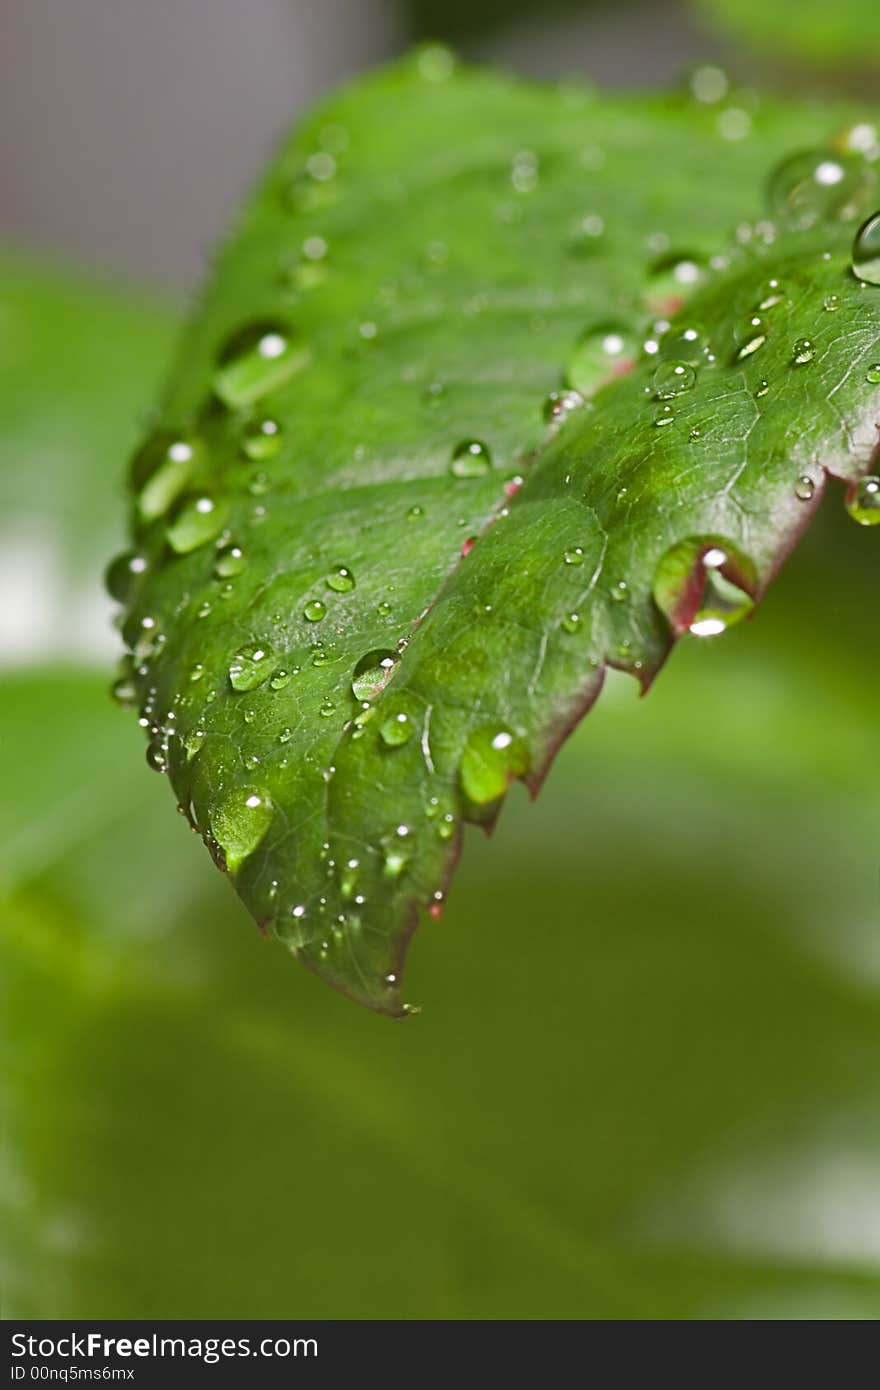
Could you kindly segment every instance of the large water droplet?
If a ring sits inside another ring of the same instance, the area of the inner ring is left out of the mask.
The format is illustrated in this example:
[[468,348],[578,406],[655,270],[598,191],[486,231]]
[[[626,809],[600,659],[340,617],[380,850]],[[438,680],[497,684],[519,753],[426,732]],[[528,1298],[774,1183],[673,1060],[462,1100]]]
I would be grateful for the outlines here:
[[673,546],[662,557],[655,572],[653,587],[654,599],[676,633],[690,632],[701,637],[718,635],[748,615],[754,609],[755,570],[750,560],[726,538],[714,536],[687,537]]
[[303,612],[303,616],[311,623],[315,623],[321,621],[326,614],[326,606],[322,600],[315,598],[310,600],[304,605]]
[[394,748],[401,746],[410,740],[415,731],[415,726],[413,721],[405,711],[400,711],[387,717],[381,724],[379,730],[380,736],[385,744],[389,747]]
[[872,285],[880,285],[880,210],[871,215],[860,228],[854,240],[852,256],[852,269],[857,278],[864,283]]
[[146,572],[147,562],[144,556],[131,552],[125,552],[116,557],[107,568],[105,575],[105,586],[109,595],[117,601],[124,604],[128,603],[140,576]]
[[451,474],[459,478],[469,478],[485,476],[489,472],[491,465],[491,454],[486,444],[479,440],[471,439],[460,442],[453,451],[450,467]]
[[772,174],[768,186],[768,203],[771,214],[780,224],[791,230],[806,230],[821,222],[854,220],[865,212],[873,200],[878,178],[869,164],[860,157],[824,150],[796,154],[784,160]]
[[864,477],[851,485],[847,492],[846,501],[847,510],[852,518],[861,525],[872,526],[880,524],[880,477],[873,475]]
[[301,371],[310,360],[310,350],[301,336],[288,326],[263,322],[249,325],[231,336],[221,351],[213,380],[214,392],[230,409],[237,409],[254,403]]
[[254,420],[247,423],[242,431],[241,440],[242,449],[249,459],[256,461],[264,461],[275,457],[279,452],[283,443],[283,435],[280,425],[276,420],[267,417]]
[[352,692],[359,701],[366,701],[372,699],[384,689],[393,675],[399,659],[395,652],[385,649],[376,649],[369,652],[359,660],[354,670],[352,682]]
[[355,577],[350,569],[345,566],[338,566],[328,574],[325,580],[327,587],[336,592],[342,593],[354,591],[356,585]]
[[227,870],[233,875],[241,864],[257,847],[265,835],[273,818],[273,806],[266,793],[257,788],[234,788],[213,809],[210,816],[210,827],[213,837],[224,852]]
[[165,432],[153,436],[144,443],[134,456],[131,465],[131,482],[137,496],[137,510],[142,520],[149,522],[163,516],[188,485],[203,454],[203,447],[197,438]]
[[578,340],[568,360],[566,371],[566,378],[568,385],[585,397],[591,396],[603,385],[629,368],[635,360],[638,350],[636,337],[625,326],[613,323],[604,323],[590,327]]
[[478,805],[490,803],[503,795],[511,778],[526,773],[529,765],[528,744],[503,724],[483,724],[469,735],[462,753],[459,771],[463,790],[470,800]]
[[217,499],[204,495],[190,498],[181,503],[165,533],[169,544],[178,554],[186,554],[216,538],[224,528],[229,512],[229,503],[224,499]]
[[240,649],[233,658],[228,669],[230,683],[235,691],[249,691],[262,684],[272,672],[275,654],[270,647],[262,645],[249,645]]
[[677,361],[665,361],[657,367],[653,377],[654,392],[658,399],[664,400],[671,399],[692,389],[696,383],[697,375],[695,368],[685,362]]
[[247,564],[247,559],[241,547],[231,544],[221,549],[215,562],[214,569],[215,576],[219,578],[233,578],[243,572]]

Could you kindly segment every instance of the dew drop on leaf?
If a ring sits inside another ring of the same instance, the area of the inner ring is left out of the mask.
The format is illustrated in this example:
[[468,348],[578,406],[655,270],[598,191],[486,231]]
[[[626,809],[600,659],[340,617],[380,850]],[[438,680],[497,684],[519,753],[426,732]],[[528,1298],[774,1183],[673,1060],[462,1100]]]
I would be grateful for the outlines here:
[[338,566],[327,575],[325,581],[328,588],[338,593],[351,592],[356,588],[356,580],[351,570],[345,566]]
[[741,324],[737,336],[737,347],[736,360],[743,360],[751,356],[759,350],[767,341],[767,332],[763,321],[758,315],[753,315]]
[[652,379],[654,391],[658,399],[667,400],[688,392],[696,385],[697,375],[694,367],[682,361],[665,361],[658,366]]
[[257,788],[235,788],[221,799],[210,813],[210,832],[224,853],[227,870],[233,875],[243,862],[257,847],[265,835],[273,818],[273,809],[271,801],[266,793]]
[[822,222],[855,220],[871,205],[877,185],[877,176],[866,161],[856,156],[823,150],[798,153],[785,159],[773,172],[768,183],[767,197],[770,215],[788,230],[806,230]]
[[188,485],[203,454],[203,446],[196,438],[172,433],[160,433],[148,439],[134,455],[131,466],[131,482],[137,497],[137,511],[142,520],[149,522],[163,516]]
[[529,763],[527,743],[505,726],[497,724],[483,724],[469,735],[462,753],[459,770],[462,787],[468,798],[477,805],[489,804],[503,795],[511,778],[527,771]]
[[854,240],[852,256],[852,266],[854,274],[861,282],[871,285],[880,285],[880,210],[870,216],[860,228]]
[[725,537],[686,537],[667,550],[657,565],[653,585],[653,598],[676,634],[690,632],[699,637],[717,636],[751,613],[754,607],[755,571],[751,561]]
[[806,365],[813,361],[816,355],[815,347],[811,340],[804,338],[800,338],[794,343],[792,351],[793,360],[796,365]]
[[304,606],[303,611],[303,615],[308,622],[313,623],[321,621],[326,614],[326,606],[322,600],[318,599],[310,599]]
[[608,381],[628,368],[637,356],[638,348],[636,337],[625,326],[613,323],[604,323],[593,326],[585,331],[576,343],[566,365],[566,383],[582,396],[589,397]]
[[451,474],[459,478],[469,478],[485,476],[491,467],[491,454],[486,444],[478,440],[473,439],[463,441],[456,446],[453,452],[450,467]]
[[147,562],[144,556],[133,552],[124,552],[115,558],[108,567],[105,574],[105,586],[109,595],[118,602],[125,604],[129,602],[138,579],[147,569]]
[[302,337],[288,326],[272,323],[254,323],[231,335],[221,350],[213,380],[215,394],[231,409],[238,409],[253,404],[300,372],[308,364],[310,352]]
[[868,384],[875,385],[880,384],[880,361],[869,366],[866,372],[865,380]]
[[414,723],[408,714],[404,711],[400,711],[385,719],[380,726],[379,731],[381,739],[388,747],[395,748],[401,746],[409,741],[415,731]]
[[279,452],[283,443],[283,435],[279,423],[274,419],[267,417],[248,422],[243,429],[241,439],[242,449],[249,459],[256,461],[264,461],[274,458]]
[[232,578],[243,572],[247,565],[246,557],[242,549],[236,545],[228,545],[219,551],[214,567],[214,575],[219,578]]
[[815,493],[815,483],[813,479],[806,475],[802,475],[797,481],[795,485],[795,495],[801,501],[806,502],[811,501]]
[[850,516],[858,523],[865,526],[872,526],[880,524],[880,477],[871,474],[850,485],[846,497],[846,506]]
[[391,678],[397,666],[398,657],[395,652],[384,649],[377,649],[369,652],[358,662],[355,668],[352,681],[352,692],[359,701],[370,700],[381,692]]
[[240,649],[230,663],[228,670],[229,680],[233,689],[240,692],[252,690],[262,684],[271,674],[275,656],[270,647],[262,645],[249,645]]
[[166,530],[166,537],[171,548],[179,554],[186,554],[206,544],[217,537],[223,529],[229,512],[228,502],[205,495],[185,499],[176,510]]

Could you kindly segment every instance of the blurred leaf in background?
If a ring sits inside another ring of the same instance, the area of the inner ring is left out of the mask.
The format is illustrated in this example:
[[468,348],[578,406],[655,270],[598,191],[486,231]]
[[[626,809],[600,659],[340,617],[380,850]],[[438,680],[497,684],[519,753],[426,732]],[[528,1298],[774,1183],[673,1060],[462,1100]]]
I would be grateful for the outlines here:
[[792,57],[808,61],[823,68],[852,64],[857,68],[864,68],[880,60],[880,25],[874,0],[798,0],[795,5],[764,0],[692,0],[700,13],[744,45],[768,51],[778,58]]
[[[873,613],[877,550],[830,496],[824,517],[755,620],[714,645],[686,642],[648,702],[621,676],[562,755],[537,808],[515,796],[490,847],[474,835],[445,918],[421,934],[411,984],[426,1013],[402,1027],[352,1008],[262,942],[140,758],[138,733],[107,698],[108,671],[72,654],[5,674],[0,695],[5,777],[0,962],[0,1277],[4,1317],[875,1317],[880,1309],[880,1079],[876,676]],[[58,527],[72,592],[93,591],[119,508],[116,482],[168,342],[168,317],[53,272],[12,268],[0,296],[4,324],[27,325],[29,371],[4,331],[3,467],[4,522],[14,533],[25,514],[38,537]],[[13,474],[21,458],[55,486]]]

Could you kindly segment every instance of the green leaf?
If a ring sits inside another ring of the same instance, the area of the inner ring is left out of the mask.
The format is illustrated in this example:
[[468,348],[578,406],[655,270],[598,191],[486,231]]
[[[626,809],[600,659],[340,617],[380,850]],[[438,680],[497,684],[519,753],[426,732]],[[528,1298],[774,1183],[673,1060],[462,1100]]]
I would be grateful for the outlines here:
[[[134,651],[134,686],[151,729],[150,762],[169,771],[180,803],[260,923],[333,984],[378,1010],[399,1015],[401,963],[421,906],[439,913],[467,820],[491,826],[511,778],[538,785],[560,740],[595,699],[609,665],[633,672],[646,687],[681,630],[716,631],[749,612],[819,503],[828,473],[854,482],[868,472],[876,445],[880,296],[851,275],[852,222],[835,220],[776,236],[758,216],[763,179],[791,144],[831,137],[833,117],[760,108],[750,116],[751,136],[684,101],[603,100],[580,89],[541,90],[483,74],[453,75],[445,53],[430,49],[325,107],[283,151],[254,201],[184,344],[156,436],[135,459],[137,561],[113,585],[130,599],[125,634]],[[878,181],[870,163],[846,165],[847,217],[872,208]],[[574,408],[568,395],[543,408],[567,378],[595,398]],[[652,319],[678,305],[694,280],[698,290],[668,331]],[[650,345],[630,372],[619,371],[645,336]]]
[[697,7],[712,20],[741,40],[762,48],[772,50],[775,55],[793,55],[822,65],[850,63],[865,66],[880,57],[880,33],[872,0],[842,0],[832,5],[823,0],[799,0],[795,12],[789,5],[758,0],[695,0]]

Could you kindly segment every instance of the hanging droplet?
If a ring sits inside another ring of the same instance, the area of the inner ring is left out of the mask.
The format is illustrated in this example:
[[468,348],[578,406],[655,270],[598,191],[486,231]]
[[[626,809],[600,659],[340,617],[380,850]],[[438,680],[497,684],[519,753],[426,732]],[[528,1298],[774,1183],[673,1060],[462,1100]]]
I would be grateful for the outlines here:
[[568,385],[584,397],[592,396],[602,386],[631,367],[637,357],[638,345],[634,334],[622,324],[606,323],[592,326],[578,340],[568,360],[566,368],[566,380]]
[[231,686],[236,691],[249,691],[262,684],[271,675],[276,655],[269,646],[257,645],[249,645],[240,649],[230,663],[228,673]]
[[880,477],[872,475],[860,479],[849,487],[846,497],[846,507],[851,517],[860,525],[871,526],[880,524]]
[[792,352],[793,360],[796,365],[806,365],[812,362],[816,355],[815,347],[811,340],[804,338],[797,340],[793,346]]
[[147,562],[145,556],[130,552],[125,552],[116,557],[110,564],[105,573],[105,586],[110,596],[120,603],[125,604],[129,602],[138,580],[147,570]]
[[224,528],[229,514],[229,503],[224,499],[217,499],[204,495],[184,500],[176,510],[171,523],[166,529],[166,538],[173,550],[179,554],[186,554],[214,540]]
[[462,753],[459,771],[463,790],[470,800],[478,805],[490,803],[503,795],[511,778],[526,773],[529,765],[528,744],[503,724],[484,724],[475,729],[468,737]]
[[218,554],[214,567],[214,575],[219,578],[232,578],[242,573],[247,563],[246,557],[242,549],[236,545],[226,545]]
[[249,459],[256,461],[265,461],[276,457],[283,445],[283,434],[279,423],[274,419],[266,417],[248,422],[243,429],[241,439],[242,449]]
[[394,651],[377,649],[367,653],[356,665],[352,681],[352,692],[359,701],[366,701],[372,699],[384,689],[395,672],[399,657]]
[[654,392],[658,399],[665,400],[674,398],[691,390],[696,385],[697,375],[695,368],[685,362],[677,361],[665,361],[657,367],[653,377]]
[[211,834],[224,853],[226,868],[230,874],[235,874],[242,862],[252,854],[265,835],[272,821],[274,812],[270,798],[260,788],[234,788],[211,810],[210,821]]
[[303,615],[308,622],[313,623],[321,621],[326,614],[326,606],[322,600],[316,598],[308,601],[304,606],[303,611]]
[[352,592],[356,587],[356,580],[351,570],[345,566],[338,566],[326,577],[325,582],[328,588],[339,593]]
[[852,263],[853,273],[861,282],[875,286],[880,285],[880,211],[872,214],[860,228],[855,238],[852,253]]
[[255,323],[240,330],[229,338],[220,353],[213,380],[214,392],[232,410],[253,404],[303,370],[310,360],[310,350],[300,335],[287,326],[271,323]]
[[815,483],[813,479],[807,475],[803,475],[796,480],[795,489],[795,495],[800,501],[809,502],[814,497],[815,491]]
[[415,726],[413,721],[405,711],[401,711],[389,716],[380,724],[379,731],[382,740],[389,748],[396,748],[408,742],[415,732]]
[[469,478],[485,476],[489,472],[491,465],[491,454],[486,444],[478,440],[472,439],[463,441],[457,445],[453,452],[450,467],[451,474],[459,478]]
[[142,521],[151,522],[164,515],[188,485],[203,457],[204,448],[200,441],[193,437],[164,432],[153,436],[144,443],[134,456],[131,465],[131,484],[137,496],[137,511]]
[[687,537],[672,546],[659,561],[654,575],[653,592],[655,601],[668,620],[674,632],[679,635],[687,631],[701,637],[719,635],[753,611],[756,582],[754,566],[748,558],[726,538],[712,536]]
[[877,177],[869,164],[861,157],[829,151],[819,150],[796,154],[784,160],[771,175],[767,193],[769,210],[774,219],[788,230],[805,230],[824,222],[855,220],[869,208],[876,195]]

